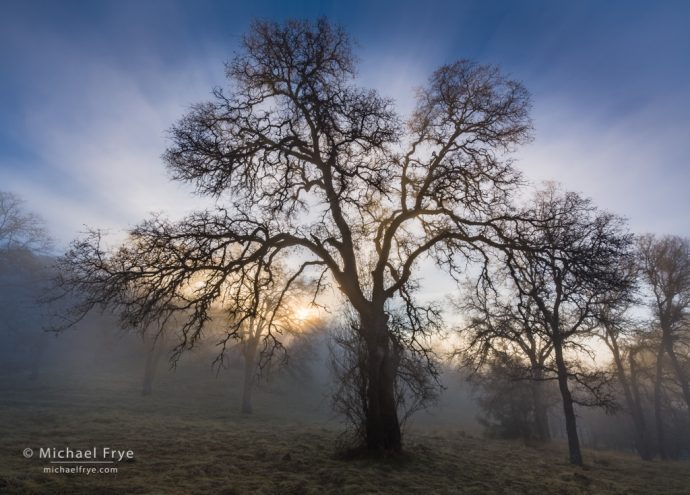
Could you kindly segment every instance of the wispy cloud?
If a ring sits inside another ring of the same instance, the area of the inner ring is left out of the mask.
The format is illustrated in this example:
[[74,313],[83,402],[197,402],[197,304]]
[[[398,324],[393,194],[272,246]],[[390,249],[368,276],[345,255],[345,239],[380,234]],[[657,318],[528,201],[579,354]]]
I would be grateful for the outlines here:
[[690,236],[690,222],[688,218],[690,203],[687,187],[690,182],[690,142],[687,137],[690,126],[690,117],[672,104],[675,99],[688,101],[690,92],[669,95],[668,101],[655,101],[629,109],[624,115],[610,116],[605,109],[588,108],[575,102],[544,99],[537,102],[535,110],[536,141],[519,152],[519,165],[532,181],[555,180],[564,183],[566,187],[591,197],[602,207],[629,218],[632,229],[639,232],[674,233]]
[[[87,225],[121,231],[138,222],[149,212],[161,210],[174,217],[210,202],[193,195],[191,187],[170,181],[160,157],[166,145],[166,131],[184,112],[189,104],[209,97],[210,88],[216,83],[207,77],[203,62],[196,66],[184,67],[174,72],[149,72],[144,68],[135,74],[107,65],[88,61],[74,71],[54,80],[49,92],[45,92],[43,98],[34,98],[23,106],[15,134],[21,133],[23,146],[31,151],[29,156],[6,158],[0,170],[0,182],[3,188],[19,193],[46,219],[59,244],[65,244]],[[79,60],[80,51],[61,47],[61,56]],[[210,57],[217,67],[218,76],[222,80],[222,66],[215,57]]]
[[211,87],[224,83],[222,63],[230,56],[251,17],[276,18],[330,14],[359,38],[360,82],[396,99],[403,117],[412,108],[414,91],[438,65],[463,57],[501,65],[534,93],[536,141],[518,152],[518,164],[534,182],[552,178],[595,199],[601,206],[629,217],[634,230],[690,234],[690,196],[686,192],[690,171],[690,94],[687,89],[690,78],[689,36],[674,7],[654,9],[630,3],[623,20],[616,6],[603,6],[597,2],[555,7],[551,2],[503,5],[469,1],[426,4],[416,2],[331,4],[315,2],[288,6],[278,2],[260,2],[250,8],[210,2],[195,8],[172,2],[142,7],[137,3],[105,3],[77,9],[19,9],[0,20],[0,58],[4,66],[13,68],[0,82],[0,188],[19,193],[48,220],[59,243],[65,243],[87,224],[119,231],[138,222],[150,211],[165,211],[174,217],[205,203],[186,186],[169,182],[160,157],[166,146],[165,131],[193,103],[208,98]]

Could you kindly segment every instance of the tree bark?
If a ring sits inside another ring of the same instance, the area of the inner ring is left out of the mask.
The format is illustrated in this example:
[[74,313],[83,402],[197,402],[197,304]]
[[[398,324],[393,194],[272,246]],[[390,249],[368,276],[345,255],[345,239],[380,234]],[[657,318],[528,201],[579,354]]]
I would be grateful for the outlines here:
[[361,325],[367,348],[367,384],[365,420],[366,448],[372,452],[401,452],[401,433],[395,397],[395,381],[399,359],[397,350],[392,345],[387,325],[388,317],[382,309],[373,314],[371,318],[361,317]]
[[253,413],[252,395],[255,380],[256,366],[256,356],[257,344],[252,339],[247,342],[243,353],[244,357],[244,371],[242,397],[241,408],[241,413],[245,414],[249,414]]
[[568,441],[570,463],[581,467],[583,463],[577,429],[576,419],[572,397],[568,384],[568,374],[563,355],[562,342],[559,337],[554,336],[554,351],[556,360],[559,388],[561,393],[566,426],[566,430]]
[[655,418],[657,434],[657,447],[659,455],[662,460],[666,460],[668,458],[665,440],[662,411],[662,392],[663,370],[663,365],[664,345],[661,344],[657,355],[655,384],[654,389],[654,402]]

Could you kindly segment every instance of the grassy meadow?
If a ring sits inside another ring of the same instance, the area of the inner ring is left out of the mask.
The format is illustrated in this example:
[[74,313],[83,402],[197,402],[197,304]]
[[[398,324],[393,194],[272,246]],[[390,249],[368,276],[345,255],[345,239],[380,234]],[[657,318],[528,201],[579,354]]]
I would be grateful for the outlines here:
[[[682,463],[641,462],[632,455],[600,451],[585,451],[586,466],[580,469],[569,466],[564,444],[538,448],[517,442],[490,440],[440,423],[435,427],[433,422],[408,427],[404,456],[384,459],[346,459],[335,448],[341,428],[327,413],[327,398],[307,396],[306,391],[281,391],[281,387],[264,386],[256,395],[255,414],[246,417],[236,412],[239,403],[231,380],[212,379],[201,384],[164,374],[150,398],[138,394],[138,381],[125,376],[91,377],[75,373],[59,380],[47,378],[35,382],[20,380],[0,384],[0,437],[2,441],[0,469],[0,493],[21,495],[38,494],[226,494],[475,494],[690,494],[690,464]],[[135,460],[117,464],[118,474],[62,474],[42,473],[46,460],[22,457],[22,449],[42,447],[85,448],[107,446],[135,451]]]

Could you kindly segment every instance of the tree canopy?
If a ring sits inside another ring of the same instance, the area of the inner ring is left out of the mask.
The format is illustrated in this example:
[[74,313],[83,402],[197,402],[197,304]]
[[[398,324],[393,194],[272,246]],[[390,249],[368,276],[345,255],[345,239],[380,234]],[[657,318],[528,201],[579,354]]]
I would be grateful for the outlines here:
[[[175,221],[155,216],[133,229],[124,245],[110,253],[102,249],[98,232],[76,243],[63,261],[64,284],[87,294],[77,314],[100,304],[117,308],[125,325],[146,326],[176,311],[187,314],[180,350],[192,345],[200,335],[213,302],[222,295],[231,306],[257,308],[263,283],[272,283],[274,266],[280,261],[291,267],[282,288],[287,293],[296,280],[311,277],[315,296],[332,283],[361,319],[355,328],[364,342],[361,362],[366,378],[366,444],[370,450],[399,450],[401,445],[395,395],[401,352],[419,355],[432,367],[428,337],[437,328],[438,311],[415,300],[418,283],[414,275],[418,260],[429,256],[455,276],[463,273],[464,261],[489,248],[506,246],[505,223],[514,218],[510,197],[520,178],[506,154],[531,137],[530,97],[521,83],[505,78],[497,68],[462,60],[440,67],[417,92],[415,109],[406,119],[397,114],[390,99],[356,85],[356,60],[349,37],[342,29],[323,19],[317,21],[255,22],[242,42],[242,49],[226,67],[228,87],[214,89],[212,101],[195,105],[170,131],[171,145],[163,156],[174,179],[194,183],[199,193],[217,198],[222,206]],[[188,286],[200,276],[205,281],[190,291]],[[254,286],[253,294],[233,289]]]

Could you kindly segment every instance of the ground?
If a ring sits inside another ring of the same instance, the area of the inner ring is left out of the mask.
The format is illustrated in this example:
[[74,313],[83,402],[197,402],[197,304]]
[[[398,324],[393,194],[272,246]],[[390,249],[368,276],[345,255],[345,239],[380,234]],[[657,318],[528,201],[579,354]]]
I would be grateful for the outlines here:
[[[335,448],[340,428],[333,422],[298,413],[294,394],[275,392],[258,394],[255,415],[247,417],[234,412],[236,404],[229,404],[227,395],[169,381],[160,386],[153,397],[140,397],[134,382],[109,379],[100,383],[78,379],[58,383],[7,381],[0,384],[1,494],[317,494],[666,494],[690,494],[690,465],[686,462],[642,462],[632,455],[599,451],[585,451],[586,467],[570,467],[563,444],[539,448],[509,441],[487,440],[454,428],[411,427],[406,436],[404,456],[376,460],[344,459]],[[45,459],[25,459],[21,453],[27,446],[36,450],[41,446],[74,449],[106,446],[134,450],[135,460],[118,464],[118,474],[44,474]]]

